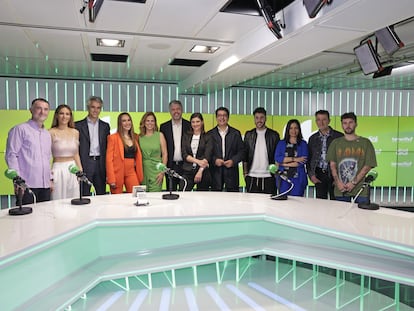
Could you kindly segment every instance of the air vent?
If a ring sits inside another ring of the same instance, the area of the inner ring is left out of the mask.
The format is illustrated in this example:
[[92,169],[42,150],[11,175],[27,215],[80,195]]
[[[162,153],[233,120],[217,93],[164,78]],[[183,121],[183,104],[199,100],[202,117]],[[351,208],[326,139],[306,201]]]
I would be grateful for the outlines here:
[[91,53],[91,57],[92,61],[114,62],[119,62],[126,63],[127,59],[128,59],[128,55],[110,54],[105,54]]
[[169,65],[182,66],[200,67],[201,66],[208,61],[204,60],[188,59],[186,59],[174,58],[169,64]]

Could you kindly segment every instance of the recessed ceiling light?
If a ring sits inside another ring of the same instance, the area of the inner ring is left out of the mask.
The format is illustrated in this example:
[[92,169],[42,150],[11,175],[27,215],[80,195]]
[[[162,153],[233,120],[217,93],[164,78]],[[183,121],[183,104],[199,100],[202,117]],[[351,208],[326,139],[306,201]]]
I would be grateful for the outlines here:
[[125,43],[125,40],[114,39],[96,38],[97,46],[108,47],[120,47],[120,48],[124,47]]
[[209,46],[199,45],[195,45],[190,51],[190,52],[199,53],[207,53],[211,54],[217,51],[220,48],[217,46]]

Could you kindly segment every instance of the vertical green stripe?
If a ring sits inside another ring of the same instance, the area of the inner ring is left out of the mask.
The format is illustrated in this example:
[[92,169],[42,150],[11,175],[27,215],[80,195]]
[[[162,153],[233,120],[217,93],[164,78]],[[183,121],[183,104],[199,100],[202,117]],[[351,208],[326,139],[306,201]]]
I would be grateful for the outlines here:
[[77,110],[77,84],[78,83],[74,82],[73,87],[73,109],[76,110]]
[[147,91],[147,87],[148,86],[144,85],[144,91],[143,89],[144,95],[144,112],[148,111],[147,110],[147,95],[146,97]]
[[[55,106],[57,107],[59,104],[59,89],[58,89],[59,87],[58,82],[55,82]],[[46,80],[46,84],[48,83]]]
[[[122,106],[121,104],[122,100],[121,96],[122,92],[121,88],[121,84],[119,84],[118,87],[118,111],[121,111],[122,110]],[[128,106],[126,110],[128,111],[128,107],[129,108]]]
[[67,82],[65,82],[64,85],[64,104],[68,104],[68,100],[67,87]]
[[10,109],[10,105],[9,90],[9,81],[10,80],[6,79],[5,84],[6,100],[6,107],[8,111]]
[[155,108],[155,87],[153,84],[152,89],[152,111],[156,111]]
[[15,81],[16,95],[16,109],[18,110],[20,109],[20,105],[19,92],[20,91],[19,88],[19,81],[17,80]]
[[28,110],[30,106],[30,102],[29,93],[30,95],[29,88],[30,90],[29,86],[29,82],[27,79],[25,84],[26,96],[27,101],[26,106]]
[[127,110],[128,112],[131,111],[130,104],[130,86],[128,83],[127,88],[127,96],[126,94],[127,102]]
[[139,98],[138,85],[136,85],[135,88],[135,93],[136,101],[135,105],[136,107],[136,111],[138,111],[139,103]]
[[112,99],[113,93],[113,85],[114,84],[110,83],[109,88],[109,109],[112,113],[113,109],[113,103]]

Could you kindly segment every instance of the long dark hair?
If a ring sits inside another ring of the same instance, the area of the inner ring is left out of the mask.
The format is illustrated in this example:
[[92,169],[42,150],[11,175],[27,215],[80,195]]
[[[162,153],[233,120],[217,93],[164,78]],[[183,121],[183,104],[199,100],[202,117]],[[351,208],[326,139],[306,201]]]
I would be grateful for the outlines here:
[[[190,117],[190,123],[191,121],[191,120],[195,118],[199,118],[202,121],[201,134],[204,134],[205,133],[204,122],[202,114],[198,112],[193,113]],[[189,134],[193,134],[193,130],[191,126],[190,129]]]
[[129,113],[125,112],[123,112],[118,115],[117,124],[117,132],[121,138],[121,139],[123,143],[124,147],[128,147],[124,139],[122,131],[122,118],[123,116],[127,116],[130,118],[131,122],[131,128],[128,132],[128,134],[133,142],[133,144],[135,148],[137,147],[138,135],[134,132],[134,128],[132,119]]
[[289,131],[290,127],[293,123],[296,123],[298,127],[299,131],[297,138],[297,145],[299,145],[303,139],[303,135],[302,134],[300,122],[296,119],[293,119],[289,120],[286,126],[285,130],[284,139],[286,143],[289,143],[290,139]]

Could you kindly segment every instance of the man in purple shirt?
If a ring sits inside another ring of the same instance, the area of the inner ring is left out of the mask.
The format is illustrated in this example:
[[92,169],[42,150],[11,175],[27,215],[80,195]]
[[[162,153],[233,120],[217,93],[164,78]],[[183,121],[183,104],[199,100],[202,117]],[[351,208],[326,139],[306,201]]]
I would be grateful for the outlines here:
[[[48,116],[50,107],[48,101],[42,98],[37,98],[32,101],[30,111],[33,117],[28,121],[12,128],[8,134],[5,159],[9,168],[16,170],[18,175],[23,179],[33,192],[36,197],[37,202],[47,201],[50,200],[50,195],[53,179],[51,173],[50,161],[52,156],[51,151],[51,137],[48,131],[44,127],[44,122]],[[22,204],[30,204],[34,202],[33,196],[26,188],[22,200]]]

